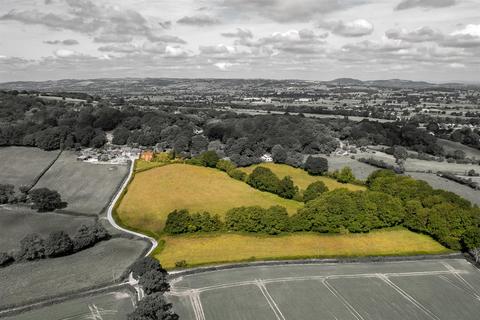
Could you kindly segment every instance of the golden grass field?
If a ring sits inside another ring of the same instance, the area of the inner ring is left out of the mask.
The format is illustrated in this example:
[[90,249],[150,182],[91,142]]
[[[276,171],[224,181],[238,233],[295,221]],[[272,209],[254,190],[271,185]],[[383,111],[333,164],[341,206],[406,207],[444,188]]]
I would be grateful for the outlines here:
[[304,170],[300,168],[295,168],[288,165],[283,164],[267,163],[262,163],[239,169],[248,174],[250,174],[256,167],[260,166],[268,168],[274,172],[280,179],[286,176],[290,176],[294,182],[301,190],[305,190],[308,186],[310,184],[316,181],[323,181],[330,191],[331,190],[342,188],[346,188],[352,191],[365,190],[365,187],[351,184],[343,184],[331,178],[322,176],[313,176],[309,174]]
[[341,257],[397,255],[435,254],[452,252],[428,236],[411,232],[405,229],[395,228],[376,231],[364,234],[357,234],[337,235],[308,233],[292,234],[280,236],[262,236],[231,234],[171,236],[164,237],[165,245],[162,251],[154,256],[167,268],[174,268],[177,261],[185,260],[189,266],[250,260],[262,260],[308,258]]
[[273,194],[256,190],[245,183],[231,178],[225,173],[215,169],[183,164],[171,164],[141,172],[135,175],[117,209],[117,215],[123,224],[138,230],[150,230],[156,232],[162,231],[168,213],[176,209],[187,209],[191,212],[207,211],[211,213],[223,215],[233,207],[258,205],[264,207],[279,205],[283,206],[292,214],[304,204],[293,200],[283,199]]

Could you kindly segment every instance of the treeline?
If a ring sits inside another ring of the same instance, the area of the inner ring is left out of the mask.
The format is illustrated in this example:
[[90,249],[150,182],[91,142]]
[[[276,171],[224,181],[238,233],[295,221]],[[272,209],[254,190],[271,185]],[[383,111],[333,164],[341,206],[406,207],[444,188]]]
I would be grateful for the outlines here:
[[0,252],[0,266],[5,266],[14,262],[20,262],[59,257],[70,255],[93,246],[99,242],[109,239],[110,235],[106,229],[98,222],[92,225],[81,225],[72,238],[65,231],[56,231],[49,234],[45,239],[35,233],[26,235],[19,243],[19,249],[12,253]]
[[449,172],[438,172],[437,175],[443,178],[454,181],[461,184],[465,185],[471,188],[476,190],[480,190],[480,185],[476,182],[474,181],[470,178],[465,178],[458,176],[453,173]]
[[273,234],[292,232],[310,231],[324,233],[350,233],[367,232],[376,229],[402,225],[414,231],[428,234],[447,247],[456,250],[473,250],[480,247],[480,209],[464,199],[453,193],[432,188],[425,182],[405,176],[400,176],[389,170],[377,170],[367,178],[368,191],[350,191],[346,189],[327,190],[325,186],[317,183],[310,185],[304,195],[306,203],[296,214],[289,216],[285,208],[277,206],[267,209],[259,207],[245,207],[233,208],[227,212],[223,221],[217,216],[213,216],[209,213],[191,214],[184,210],[171,212],[168,216],[165,231],[174,234],[194,232],[205,232],[225,230],[230,231]]
[[143,290],[146,296],[136,304],[134,311],[127,316],[127,320],[178,320],[179,316],[172,310],[172,304],[167,301],[164,294],[170,290],[170,285],[168,282],[168,276],[167,272],[156,259],[149,257],[145,257],[138,260],[132,265],[131,270],[132,276],[138,280],[138,284]]
[[0,184],[0,204],[30,203],[32,208],[40,212],[46,212],[64,208],[68,205],[62,200],[60,195],[57,191],[46,188],[40,188],[29,190],[29,188],[24,186],[20,187],[17,193],[14,186],[9,184]]

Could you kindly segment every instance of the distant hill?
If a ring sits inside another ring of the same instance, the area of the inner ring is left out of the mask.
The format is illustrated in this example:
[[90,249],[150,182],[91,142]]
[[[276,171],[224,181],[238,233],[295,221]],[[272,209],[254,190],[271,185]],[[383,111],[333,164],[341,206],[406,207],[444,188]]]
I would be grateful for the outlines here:
[[417,89],[439,89],[443,88],[456,89],[478,87],[471,84],[454,83],[436,84],[423,81],[414,81],[397,79],[381,80],[370,80],[364,81],[351,78],[341,78],[329,81],[280,80],[260,79],[191,79],[169,78],[101,78],[99,79],[67,79],[35,82],[31,81],[23,81],[0,83],[0,89],[13,90],[20,90],[47,92],[80,92],[92,94],[112,93],[145,94],[154,94],[164,90],[179,90],[200,91],[245,90],[255,90],[261,87],[270,87],[274,89],[291,87],[308,88],[320,84],[343,87],[370,87],[400,89],[408,88]]

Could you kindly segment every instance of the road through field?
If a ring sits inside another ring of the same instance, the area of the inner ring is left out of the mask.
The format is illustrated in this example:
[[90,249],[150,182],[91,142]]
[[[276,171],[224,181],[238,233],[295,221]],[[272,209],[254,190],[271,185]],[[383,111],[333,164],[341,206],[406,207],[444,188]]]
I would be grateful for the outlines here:
[[128,175],[112,200],[108,208],[107,213],[107,219],[112,226],[116,229],[133,235],[141,238],[146,239],[151,242],[151,247],[145,255],[146,256],[150,255],[153,251],[158,245],[158,242],[153,238],[140,233],[129,230],[124,228],[117,224],[117,223],[113,217],[113,211],[116,203],[122,195],[123,191],[128,185],[133,175],[135,164],[134,158],[132,158],[131,161]]

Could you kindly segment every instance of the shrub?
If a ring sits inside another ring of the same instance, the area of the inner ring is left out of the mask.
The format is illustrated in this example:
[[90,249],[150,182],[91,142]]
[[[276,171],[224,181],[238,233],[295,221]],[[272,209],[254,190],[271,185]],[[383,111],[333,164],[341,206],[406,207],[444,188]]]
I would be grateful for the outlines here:
[[216,167],[218,169],[225,172],[228,172],[232,170],[236,169],[236,165],[232,162],[228,160],[227,160],[222,159],[217,162]]
[[232,169],[228,171],[227,170],[227,174],[234,179],[241,181],[245,181],[247,178],[247,174],[244,172],[238,169]]
[[316,198],[322,194],[323,193],[328,191],[328,189],[325,184],[321,181],[317,181],[312,183],[308,186],[304,192],[303,197],[303,201],[306,202],[310,201]]
[[349,168],[348,166],[343,168],[337,173],[336,178],[339,182],[344,183],[350,183],[355,181],[356,179],[350,167]]
[[175,267],[178,268],[183,268],[187,267],[187,263],[186,260],[180,260],[175,262]]
[[67,206],[66,202],[62,202],[60,194],[57,191],[46,188],[37,188],[39,189],[34,189],[29,192],[30,199],[33,203],[32,208],[40,212],[44,212],[51,211],[58,209],[64,208]]
[[199,158],[201,159],[203,165],[207,167],[215,168],[219,159],[219,158],[215,151],[207,151],[203,153],[202,153]]
[[314,175],[321,175],[327,172],[328,172],[328,161],[326,158],[309,156],[306,161],[305,165],[305,169],[309,174]]
[[15,201],[15,195],[14,186],[9,184],[0,184],[0,204],[2,204],[11,203]]
[[0,267],[3,267],[8,265],[14,262],[14,258],[9,254],[5,252],[0,252]]

